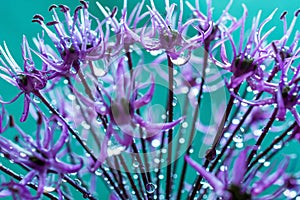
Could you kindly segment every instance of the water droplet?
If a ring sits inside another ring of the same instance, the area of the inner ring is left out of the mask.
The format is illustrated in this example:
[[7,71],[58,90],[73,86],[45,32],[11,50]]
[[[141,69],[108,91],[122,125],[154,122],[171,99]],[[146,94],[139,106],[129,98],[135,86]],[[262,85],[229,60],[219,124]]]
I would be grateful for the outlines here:
[[20,157],[26,158],[25,157],[28,155],[23,152],[20,152]]
[[147,183],[146,186],[146,192],[150,194],[154,193],[154,191],[155,191],[157,186],[155,184],[151,183]]
[[177,98],[178,97],[173,97],[172,106],[176,106],[178,101]]
[[272,147],[275,149],[281,149],[282,148],[282,144],[280,143],[276,144]]
[[241,142],[238,143],[237,142],[235,146],[240,149],[244,147],[244,144]]
[[102,176],[103,173],[102,170],[98,169],[95,171],[95,175],[98,176]]
[[232,124],[236,125],[239,124],[240,120],[238,119],[233,119],[232,122]]
[[224,135],[225,138],[229,138],[231,134],[230,132],[225,132]]
[[134,166],[132,167],[138,168],[139,166],[139,162],[135,159],[132,164]]
[[227,166],[222,165],[220,168],[220,170],[224,172],[225,171],[227,171]]
[[260,136],[262,132],[262,130],[255,130],[254,133],[255,136]]
[[180,144],[182,144],[186,141],[185,140],[184,138],[180,138],[179,141]]
[[190,59],[191,55],[191,51],[187,50],[186,50],[182,52],[181,52],[179,56],[176,58],[172,58],[170,57],[171,62],[175,65],[180,66],[186,64]]
[[238,143],[242,143],[243,141],[243,135],[241,134],[237,134],[233,139],[234,142]]
[[97,122],[102,124],[102,121],[100,116],[97,116],[96,119]]
[[41,102],[39,98],[35,96],[34,95],[33,100],[35,103],[40,103]]
[[265,161],[263,165],[266,167],[269,167],[270,166],[270,162],[269,161]]
[[156,148],[159,147],[161,143],[160,141],[161,140],[155,139],[151,141],[151,145]]
[[167,153],[167,149],[165,148],[164,148],[160,151],[163,153]]
[[138,179],[138,175],[136,174],[134,174],[133,177],[133,179]]
[[157,165],[158,164],[160,163],[160,159],[156,158],[155,157],[154,161]]
[[292,199],[296,197],[297,196],[297,192],[293,191],[295,190],[290,190],[288,189],[284,191],[283,194],[290,199]]
[[164,52],[161,50],[152,50],[154,51],[149,51],[152,56],[156,56]]
[[188,123],[187,122],[183,122],[182,124],[182,128],[187,128],[188,127]]
[[69,100],[74,101],[76,99],[75,95],[71,94],[70,94],[67,96]]
[[53,187],[44,186],[44,193],[50,193],[56,190],[56,189],[57,188]]
[[164,175],[161,174],[157,177],[161,180],[164,179]]

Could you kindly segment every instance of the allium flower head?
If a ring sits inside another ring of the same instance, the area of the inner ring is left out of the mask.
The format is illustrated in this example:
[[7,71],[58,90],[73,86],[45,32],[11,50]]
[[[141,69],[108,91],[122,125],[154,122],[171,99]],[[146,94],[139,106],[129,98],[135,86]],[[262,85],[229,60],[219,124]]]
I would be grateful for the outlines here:
[[[248,11],[244,4],[243,6],[245,10],[241,19],[238,23],[241,27],[240,32],[240,36],[238,45],[235,45],[232,36],[226,31],[221,35],[221,39],[212,47],[211,56],[215,64],[233,73],[233,75],[229,84],[229,88],[235,88],[239,85],[245,80],[257,72],[258,68],[261,68],[261,65],[271,56],[268,52],[264,43],[269,35],[274,31],[275,27],[274,27],[269,30],[263,35],[261,35],[264,26],[272,19],[274,14],[275,14],[276,10],[271,13],[260,25],[259,23],[261,14],[260,10],[257,16],[253,21],[253,24],[251,28],[251,32],[246,43],[245,47],[243,49],[244,38],[246,37],[245,32],[245,23]],[[213,51],[215,51],[220,46],[220,52],[221,62],[213,56]],[[225,41],[229,42],[231,46],[230,51],[232,51],[233,55],[229,55],[225,47]]]
[[[45,24],[44,19],[41,15],[35,15],[33,21],[34,22],[38,22],[42,27],[50,38],[60,55],[58,55],[48,46],[44,44],[44,39],[39,37],[35,44],[39,47],[40,52],[36,54],[45,62],[56,70],[58,74],[68,76],[78,72],[81,63],[84,63],[89,60],[99,59],[104,54],[105,48],[103,41],[104,41],[104,34],[102,30],[102,25],[100,21],[90,13],[88,11],[88,3],[84,1],[80,1],[82,5],[77,7],[74,12],[73,16],[71,16],[70,9],[64,5],[52,5],[48,10],[53,12],[53,21],[49,22]],[[65,19],[61,21],[56,11],[57,7],[64,15]],[[92,29],[92,20],[95,20],[97,24],[95,30]],[[50,30],[49,26],[54,26],[55,32]]]
[[37,199],[37,197],[32,196],[32,195],[29,190],[26,186],[25,184],[15,183],[17,182],[11,181],[9,182],[0,184],[0,198],[11,197],[15,200],[20,199]]
[[[154,91],[154,82],[153,78],[151,79],[150,86],[149,90],[142,96],[138,98],[138,90],[146,86],[140,83],[136,83],[135,80],[138,75],[139,70],[135,70],[132,77],[125,73],[124,64],[124,58],[120,58],[115,75],[115,83],[112,87],[114,91],[109,92],[106,88],[100,86],[103,93],[104,94],[101,100],[101,106],[105,106],[105,109],[97,108],[95,109],[101,114],[108,115],[111,121],[108,126],[101,150],[100,157],[97,164],[95,168],[97,168],[104,160],[107,156],[107,149],[106,149],[108,141],[113,135],[118,142],[122,145],[127,147],[132,144],[133,138],[137,135],[139,135],[137,128],[143,128],[147,134],[152,134],[175,127],[178,123],[182,121],[182,117],[172,122],[166,123],[152,123],[148,121],[143,119],[140,115],[137,114],[137,110],[146,105],[151,101]],[[110,94],[112,92],[117,96],[111,96]],[[105,101],[105,99],[109,99],[109,102]],[[107,113],[102,113],[104,109]]]
[[[21,128],[14,123],[12,117],[10,120],[10,125],[13,126],[20,135],[23,140],[19,145],[12,142],[1,136],[0,140],[1,152],[7,157],[14,162],[25,166],[30,169],[29,173],[22,179],[20,183],[25,185],[35,177],[37,176],[39,181],[38,180],[37,198],[43,193],[44,189],[47,185],[47,177],[50,173],[48,172],[52,171],[58,174],[61,179],[57,181],[61,181],[63,174],[67,173],[71,173],[78,172],[82,168],[83,162],[80,158],[78,164],[72,164],[64,163],[61,159],[61,154],[59,153],[63,148],[68,139],[68,131],[66,125],[62,126],[61,134],[58,140],[54,143],[54,133],[56,128],[60,129],[60,127],[51,126],[51,121],[46,122],[46,126],[44,130],[42,130],[42,124],[43,120],[41,115],[39,114],[36,133],[35,140],[24,132]],[[59,183],[57,186],[59,190]]]
[[5,43],[4,44],[4,49],[0,45],[0,51],[5,58],[6,62],[0,57],[0,63],[2,63],[3,67],[0,66],[0,70],[6,74],[0,74],[1,79],[2,78],[12,85],[17,87],[21,90],[11,101],[7,102],[1,100],[0,102],[4,104],[8,104],[13,102],[18,99],[19,96],[24,93],[25,97],[24,98],[24,110],[22,116],[20,120],[24,122],[27,118],[31,99],[30,95],[35,94],[40,90],[44,89],[46,86],[48,78],[48,74],[44,69],[40,70],[36,68],[31,55],[29,46],[25,36],[23,37],[22,52],[22,56],[24,64],[24,70],[18,65],[12,56]]
[[[273,173],[271,173],[271,168],[269,169],[260,176],[259,174],[260,180],[253,183],[256,172],[255,170],[251,172],[250,178],[245,181],[244,179],[247,172],[247,154],[250,148],[247,148],[241,152],[238,157],[234,162],[234,166],[231,168],[231,163],[225,162],[220,172],[216,175],[208,171],[189,157],[190,156],[185,156],[185,160],[205,178],[208,182],[215,192],[216,196],[220,196],[226,199],[235,200],[245,199],[243,200],[259,199],[263,200],[267,197],[260,194],[280,179],[281,176],[283,176],[288,165],[288,159],[283,161],[278,169]],[[231,176],[228,175],[231,174]]]
[[199,23],[200,19],[190,19],[184,23],[182,22],[183,12],[183,1],[180,1],[180,11],[177,22],[175,26],[176,19],[174,13],[175,4],[170,4],[168,0],[165,1],[166,7],[166,18],[162,17],[156,8],[153,0],[151,0],[151,7],[147,5],[151,18],[151,29],[149,32],[147,24],[144,26],[140,36],[143,47],[147,50],[153,51],[164,50],[169,55],[172,60],[176,60],[176,65],[182,65],[186,63],[190,58],[191,50],[195,49],[201,46],[204,38],[205,38],[210,34],[213,26],[209,25],[207,30],[202,32],[198,35],[188,38],[185,34],[188,28],[191,27],[194,29],[193,25]]

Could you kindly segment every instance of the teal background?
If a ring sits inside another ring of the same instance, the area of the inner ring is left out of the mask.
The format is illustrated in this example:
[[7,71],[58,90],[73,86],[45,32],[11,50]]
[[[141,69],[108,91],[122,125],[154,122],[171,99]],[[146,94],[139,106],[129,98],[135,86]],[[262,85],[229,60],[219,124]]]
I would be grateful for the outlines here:
[[[56,0],[52,1],[40,0],[10,0],[6,1],[2,1],[0,7],[0,44],[2,45],[5,40],[13,55],[17,61],[21,61],[21,50],[22,34],[26,35],[30,43],[33,48],[32,38],[36,36],[37,33],[41,33],[41,27],[36,23],[31,22],[32,18],[36,13],[41,14],[45,17],[46,21],[50,20],[51,15],[48,11],[48,7],[52,4],[66,4],[72,9],[79,5],[79,1]],[[272,21],[266,26],[264,31],[273,26],[277,26],[275,33],[269,39],[276,39],[282,35],[282,23],[279,19],[282,12],[286,10],[289,12],[287,16],[288,21],[291,21],[293,14],[300,6],[300,0],[264,0],[235,0],[230,10],[230,13],[238,18],[242,15],[243,10],[241,4],[245,3],[248,9],[248,16],[246,26],[246,31],[250,29],[252,22],[252,18],[257,15],[259,10],[263,10],[261,19],[267,17],[275,8],[279,8]],[[218,17],[229,1],[221,0],[214,0],[212,4],[214,8],[214,18]],[[2,81],[0,81],[0,95],[6,94],[9,97],[15,96],[17,91],[6,84]],[[119,6],[119,11],[121,10],[123,3],[121,0],[102,0],[101,3],[109,7]],[[22,103],[22,98],[16,102],[18,103],[12,106],[8,106],[10,113],[17,113],[19,117],[21,112],[20,107]],[[95,3],[96,1],[90,1],[90,12],[96,16],[103,17]],[[96,186],[102,192],[101,199],[107,199],[108,195],[107,189],[101,185]],[[164,1],[159,0],[155,0],[155,3],[158,9],[163,13],[165,8]],[[128,4],[129,10],[140,1],[132,0],[128,0]],[[202,11],[206,14],[206,4],[204,0],[201,0],[200,3]],[[190,16],[191,12],[183,12],[186,18]],[[300,27],[300,20],[298,19],[295,30]],[[0,159],[0,160],[4,165],[9,166],[9,162],[4,161]],[[25,127],[30,129],[35,128],[27,124]],[[293,151],[293,147],[290,146],[289,150]],[[179,3],[179,1],[170,1],[170,3],[174,2]],[[189,1],[193,4],[194,4],[194,1]],[[78,199],[82,198],[78,195]],[[146,1],[147,4],[150,1]],[[19,62],[21,66],[23,65]]]

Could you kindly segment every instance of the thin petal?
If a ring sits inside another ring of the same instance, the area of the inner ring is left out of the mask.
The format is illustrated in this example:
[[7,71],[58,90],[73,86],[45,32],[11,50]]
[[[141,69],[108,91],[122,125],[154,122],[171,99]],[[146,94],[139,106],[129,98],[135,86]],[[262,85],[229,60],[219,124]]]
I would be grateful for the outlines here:
[[225,190],[224,185],[216,176],[209,172],[204,169],[201,165],[197,163],[188,156],[186,154],[185,159],[185,161],[190,165],[202,176],[203,176],[214,189],[217,193],[221,193]]

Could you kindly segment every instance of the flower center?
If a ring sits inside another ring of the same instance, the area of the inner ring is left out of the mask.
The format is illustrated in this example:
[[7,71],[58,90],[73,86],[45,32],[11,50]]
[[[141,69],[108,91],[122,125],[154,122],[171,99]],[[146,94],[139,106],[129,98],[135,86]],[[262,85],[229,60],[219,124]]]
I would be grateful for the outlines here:
[[252,198],[251,199],[251,194],[249,194],[245,192],[243,192],[241,187],[233,184],[231,184],[229,188],[228,187],[228,191],[231,193],[232,197],[231,200],[251,200]]
[[245,74],[250,72],[254,72],[257,68],[257,64],[254,64],[254,59],[246,56],[242,59],[241,60],[241,56],[237,56],[233,63],[233,70],[234,76],[238,77]]

